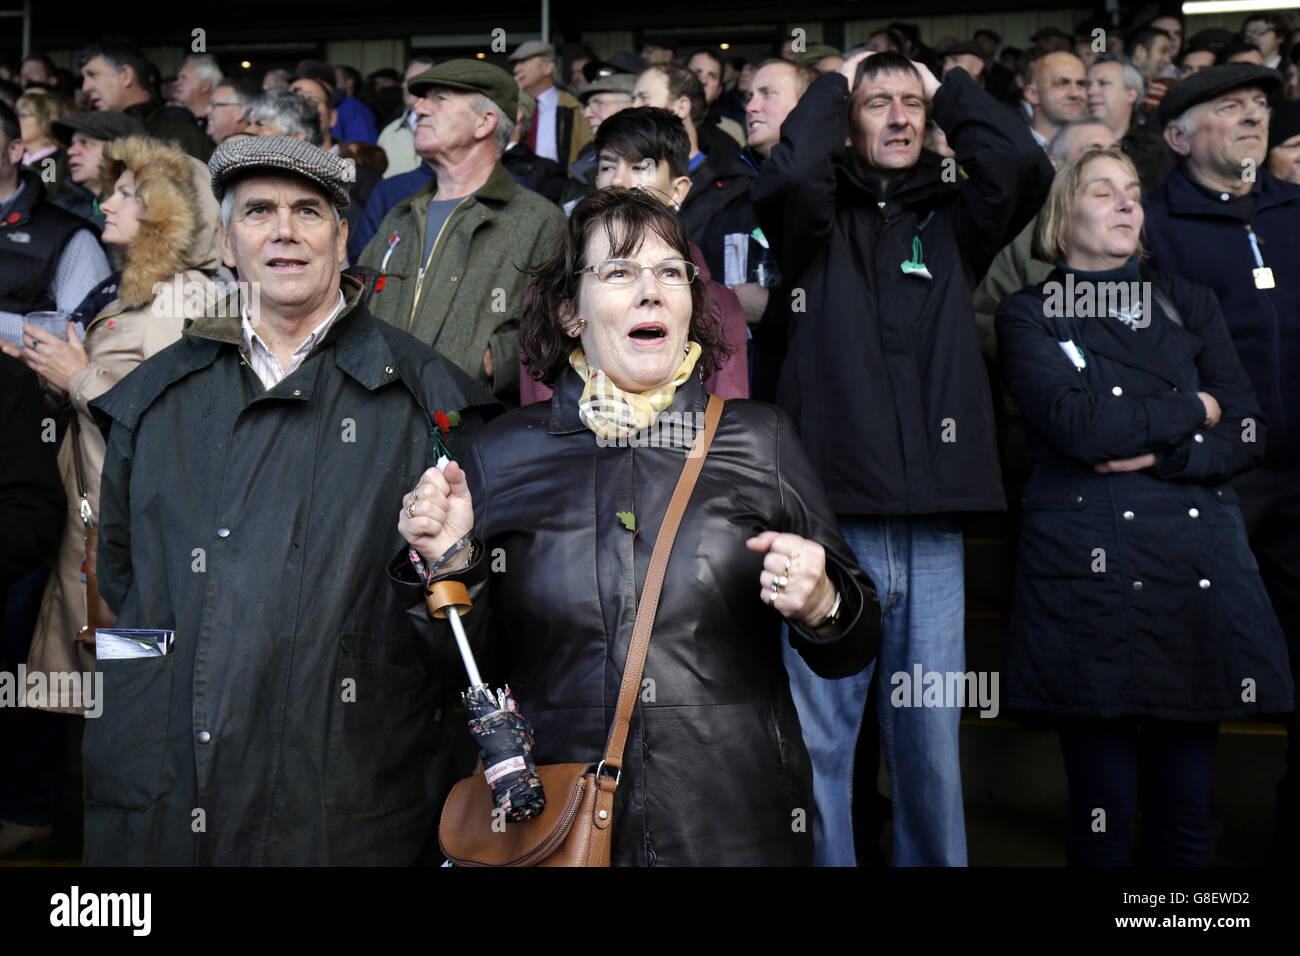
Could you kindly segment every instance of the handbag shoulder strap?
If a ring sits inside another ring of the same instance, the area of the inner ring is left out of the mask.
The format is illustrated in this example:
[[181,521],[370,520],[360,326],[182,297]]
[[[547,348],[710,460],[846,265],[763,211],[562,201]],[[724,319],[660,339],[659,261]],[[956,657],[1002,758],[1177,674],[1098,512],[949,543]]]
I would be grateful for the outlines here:
[[705,417],[705,428],[695,439],[672,496],[658,534],[643,587],[621,685],[614,720],[610,730],[603,761],[605,765],[616,770],[621,768],[631,716],[635,705],[666,569],[677,531],[721,417],[724,401],[716,395],[710,395]]

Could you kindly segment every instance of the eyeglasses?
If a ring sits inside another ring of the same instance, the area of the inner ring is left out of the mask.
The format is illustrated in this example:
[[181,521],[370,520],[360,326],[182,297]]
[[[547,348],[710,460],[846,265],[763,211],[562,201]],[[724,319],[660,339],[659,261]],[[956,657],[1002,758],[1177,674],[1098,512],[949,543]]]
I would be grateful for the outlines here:
[[696,278],[699,272],[698,267],[686,260],[679,258],[664,259],[652,266],[643,266],[633,260],[613,259],[603,261],[594,266],[578,270],[574,274],[594,273],[601,282],[618,285],[629,285],[637,281],[643,269],[650,269],[658,282],[666,286],[687,286]]
[[1246,38],[1265,34],[1273,31],[1272,27],[1265,26],[1251,30],[1243,30],[1241,35]]
[[230,102],[210,101],[209,106],[212,107],[243,107],[245,104]]

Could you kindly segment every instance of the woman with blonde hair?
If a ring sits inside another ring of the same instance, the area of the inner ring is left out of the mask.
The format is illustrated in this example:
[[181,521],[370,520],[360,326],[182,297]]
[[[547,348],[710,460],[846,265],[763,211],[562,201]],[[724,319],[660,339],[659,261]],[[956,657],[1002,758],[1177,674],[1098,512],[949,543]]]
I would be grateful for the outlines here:
[[1022,501],[1021,535],[1006,653],[1008,703],[1013,709],[1052,716],[1059,732],[1069,785],[1068,859],[1073,865],[1130,865],[1139,807],[1144,864],[1201,867],[1210,863],[1209,799],[1218,721],[1291,710],[1294,692],[1283,635],[1261,580],[1229,478],[1254,466],[1262,452],[1263,429],[1256,400],[1212,291],[1142,266],[1139,239],[1144,220],[1138,176],[1130,160],[1115,148],[1086,150],[1059,170],[1038,223],[1035,255],[1058,266],[1044,282],[1008,296],[997,309],[997,334],[1004,376],[1029,428],[1030,472]]
[[[24,324],[22,353],[5,342],[5,351],[18,355],[38,374],[48,394],[71,405],[71,424],[60,447],[59,464],[69,505],[57,565],[45,592],[29,658],[29,671],[88,671],[94,668],[94,626],[111,626],[111,613],[99,604],[94,578],[94,547],[87,540],[99,513],[99,481],[106,444],[88,409],[88,402],[104,393],[146,359],[179,339],[183,322],[201,302],[205,308],[215,304],[220,290],[211,278],[220,263],[216,229],[219,208],[199,170],[202,166],[174,145],[141,135],[109,141],[103,153],[103,182],[114,184],[112,195],[101,205],[106,217],[102,241],[112,249],[121,269],[88,295],[67,325],[66,338]],[[57,702],[48,708],[81,713],[81,708]],[[78,325],[84,326],[84,345],[78,334]]]
[[54,156],[61,164],[56,182],[61,181],[66,173],[66,153],[52,134],[51,127],[52,122],[74,112],[74,106],[71,100],[61,94],[28,92],[19,97],[15,103],[25,150],[21,162],[22,166],[33,166],[45,158]]

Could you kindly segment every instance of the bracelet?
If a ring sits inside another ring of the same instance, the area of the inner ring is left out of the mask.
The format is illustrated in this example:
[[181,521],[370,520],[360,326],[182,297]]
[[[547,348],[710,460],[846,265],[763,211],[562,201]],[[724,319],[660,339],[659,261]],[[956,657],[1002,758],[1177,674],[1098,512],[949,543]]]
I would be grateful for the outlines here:
[[840,615],[842,596],[842,592],[837,592],[835,600],[828,616],[819,622],[808,627],[814,631],[820,630],[831,625],[839,621]]
[[430,565],[426,566],[423,560],[413,547],[408,549],[410,559],[417,572],[426,584],[430,583],[434,575],[451,560],[472,544],[473,539],[471,532],[460,539],[440,557]]

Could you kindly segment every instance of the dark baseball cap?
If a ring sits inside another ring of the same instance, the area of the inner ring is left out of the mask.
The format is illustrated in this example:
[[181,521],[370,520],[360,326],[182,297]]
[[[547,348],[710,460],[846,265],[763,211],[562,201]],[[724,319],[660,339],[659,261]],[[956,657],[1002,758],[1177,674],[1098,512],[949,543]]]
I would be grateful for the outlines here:
[[438,87],[467,92],[481,93],[494,102],[513,121],[517,113],[519,87],[514,77],[503,69],[485,61],[474,59],[453,59],[437,65],[412,78],[406,85],[413,96],[423,97],[429,89]]
[[303,140],[287,136],[252,136],[245,138],[227,140],[217,147],[208,163],[213,194],[220,202],[229,184],[251,170],[278,170],[293,173],[315,183],[323,189],[341,215],[345,213],[350,203],[349,184],[355,180],[355,168],[352,163]]
[[70,145],[74,132],[80,132],[95,139],[108,140],[131,135],[146,135],[147,131],[139,119],[121,112],[105,110],[78,112],[51,121],[51,130],[55,138],[64,146]]
[[1244,86],[1257,86],[1266,94],[1274,92],[1283,85],[1283,77],[1278,71],[1250,63],[1233,63],[1207,67],[1173,85],[1164,96],[1158,109],[1157,118],[1162,127],[1183,114],[1192,107]]

